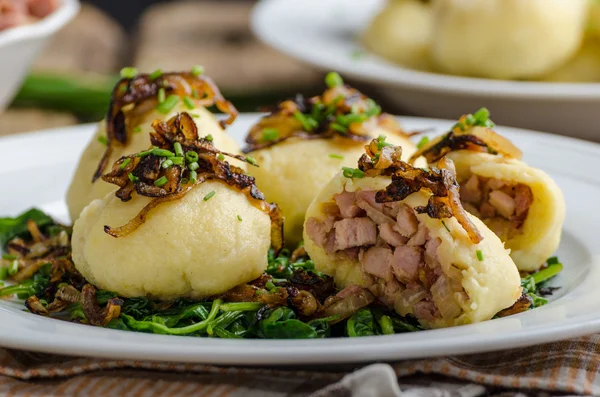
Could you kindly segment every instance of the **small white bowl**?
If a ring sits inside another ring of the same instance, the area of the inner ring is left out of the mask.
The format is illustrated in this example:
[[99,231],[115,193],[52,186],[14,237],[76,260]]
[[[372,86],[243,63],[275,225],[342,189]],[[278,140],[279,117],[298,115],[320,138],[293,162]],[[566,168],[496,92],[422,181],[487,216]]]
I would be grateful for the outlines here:
[[359,35],[382,5],[384,0],[364,0],[352,2],[345,0],[263,0],[255,7],[252,17],[252,29],[261,40],[280,51],[319,68],[338,71],[344,76],[371,83],[382,97],[388,99],[403,111],[422,116],[456,119],[463,114],[472,112],[483,106],[489,108],[495,123],[552,132],[591,140],[600,141],[600,83],[559,83],[508,81],[461,77],[417,71],[396,65],[371,54],[365,54],[356,59],[352,55],[361,50],[358,40]]
[[19,26],[0,31],[0,112],[10,103],[28,72],[30,66],[41,49],[50,37],[76,15],[80,7],[78,0],[62,0],[59,8],[46,17],[35,23]]

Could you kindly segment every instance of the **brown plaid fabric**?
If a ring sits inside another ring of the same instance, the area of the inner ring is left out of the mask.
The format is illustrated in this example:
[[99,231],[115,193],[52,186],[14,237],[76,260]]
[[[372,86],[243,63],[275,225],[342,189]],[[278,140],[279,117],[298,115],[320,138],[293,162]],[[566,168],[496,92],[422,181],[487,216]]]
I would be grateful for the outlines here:
[[394,380],[387,395],[383,392],[369,395],[463,397],[496,396],[550,396],[570,394],[600,396],[600,379],[598,375],[600,363],[600,334],[587,337],[524,348],[498,352],[397,362],[386,365],[376,365],[359,370],[360,367],[337,366],[302,368],[268,368],[226,367],[197,364],[78,358],[0,349],[0,396],[7,396],[196,396],[232,397],[237,396],[308,396],[333,397],[367,395],[362,392],[355,394],[353,388],[365,386],[360,374],[366,379],[374,379],[388,371]]

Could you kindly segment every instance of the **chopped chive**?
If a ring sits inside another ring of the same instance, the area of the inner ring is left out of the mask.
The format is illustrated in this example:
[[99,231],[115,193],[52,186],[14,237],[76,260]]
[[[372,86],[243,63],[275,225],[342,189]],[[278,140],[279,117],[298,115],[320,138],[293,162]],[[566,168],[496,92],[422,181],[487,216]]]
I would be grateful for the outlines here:
[[196,113],[191,113],[191,116],[194,118],[200,118],[200,115]]
[[366,110],[365,115],[367,115],[367,117],[371,117],[379,115],[382,111],[381,107],[372,99],[368,98],[366,101],[368,109]]
[[242,219],[240,215],[237,215],[237,218],[239,222],[242,222]]
[[175,155],[174,153],[168,150],[155,147],[152,150],[151,154],[161,157],[174,157]]
[[154,181],[154,185],[158,187],[162,187],[163,186],[168,182],[168,178],[166,176],[162,176],[162,177]]
[[164,161],[161,166],[164,169],[166,169],[172,166],[173,165],[173,161],[169,159],[168,159]]
[[225,156],[223,154],[219,153],[217,156],[217,159],[221,161],[224,161],[225,160]]
[[0,280],[6,280],[8,277],[8,268],[4,267],[0,267]]
[[345,83],[344,82],[341,76],[336,72],[329,72],[325,77],[325,82],[327,86],[331,88],[343,85]]
[[295,111],[294,114],[294,118],[295,118],[302,123],[304,129],[308,132],[312,131],[314,129],[319,125],[318,121],[304,114],[299,111]]
[[210,192],[202,199],[205,201],[207,201],[211,199],[216,193],[214,190]]
[[204,139],[210,142],[213,142],[214,138],[213,138],[212,134],[208,134],[208,135],[204,137]]
[[27,300],[30,296],[30,294],[26,292],[19,292],[21,293],[17,293],[17,298],[23,300]]
[[356,113],[353,113],[345,115],[340,115],[336,117],[336,122],[346,127],[353,123],[359,123],[364,122],[367,118],[368,117],[364,114]]
[[17,259],[17,256],[5,253],[2,254],[2,259],[9,260],[13,260]]
[[377,139],[380,142],[384,142],[386,140],[387,136],[382,134],[380,134]]
[[143,131],[142,130],[141,126],[136,126],[138,127],[134,128],[133,132],[135,133],[139,133]]
[[359,178],[359,179],[364,177],[364,172],[361,170],[348,167],[342,167],[344,177],[349,178]]
[[256,166],[258,165],[256,159],[255,159],[251,156],[246,156],[246,161],[251,164]]
[[192,88],[191,94],[192,92],[192,98],[197,99],[199,99],[199,93],[197,89],[196,88]]
[[195,109],[195,105],[191,98],[190,98],[186,96],[183,99],[183,101],[186,107],[190,110],[191,110]]
[[181,180],[181,184],[185,185],[189,183],[189,180],[186,178],[182,178]]
[[197,172],[195,171],[190,171],[189,180],[189,181],[191,184],[195,184],[197,181]]
[[264,128],[263,130],[262,139],[265,141],[272,141],[277,139],[279,135],[279,131],[275,128]]
[[18,260],[14,260],[8,268],[8,275],[12,276],[18,273],[19,267],[19,262]]
[[548,258],[546,262],[547,262],[548,265],[551,265],[560,263],[559,259],[555,256]]
[[337,159],[342,160],[344,159],[344,156],[339,154],[332,154],[334,153],[330,154],[329,153],[329,157],[333,159]]
[[143,157],[147,156],[151,154],[153,154],[154,149],[158,149],[157,148],[156,146],[153,146],[152,149],[150,149],[145,151],[139,152],[140,153],[136,154],[136,157]]
[[131,181],[134,182],[134,183],[139,181],[139,178],[131,173],[129,173],[128,176]]
[[393,144],[383,141],[381,141],[377,143],[378,150],[382,150],[384,146],[385,147],[389,147],[394,145]]
[[336,131],[343,132],[341,133],[345,133],[348,131],[347,127],[344,127],[343,125],[333,122],[334,123],[330,123],[330,128]]
[[198,153],[197,153],[194,151],[187,151],[185,155],[187,161],[191,163],[192,162],[197,162],[198,160]]
[[353,177],[356,178],[364,178],[365,175],[363,171],[359,169],[354,169],[353,173]]
[[468,126],[472,126],[476,124],[476,120],[472,114],[468,114],[465,119],[465,121]]
[[443,225],[450,234],[451,232],[450,230],[444,221],[443,220],[441,221]]
[[157,108],[158,111],[164,114],[168,113],[176,106],[180,99],[180,97],[176,95],[169,95],[165,100],[165,101],[159,104]]
[[165,88],[163,88],[161,87],[158,91],[158,100],[159,104],[161,104],[165,102],[166,97],[166,93]]
[[173,145],[175,152],[176,155],[179,156],[183,156],[183,151],[182,146],[180,142],[175,142]]
[[476,252],[477,258],[479,261],[483,261],[484,259],[484,258],[483,254],[481,250],[477,250]]
[[123,78],[131,79],[135,77],[137,74],[137,69],[133,67],[123,67],[120,72],[120,76]]
[[106,146],[108,146],[108,140],[106,136],[104,135],[100,135],[97,139],[100,143]]
[[173,164],[178,165],[182,165],[184,164],[184,160],[183,156],[176,156],[172,157],[169,157],[168,160],[170,160]]
[[192,68],[191,73],[195,76],[199,76],[203,74],[204,72],[204,67],[200,65],[196,65]]
[[197,162],[193,162],[189,164],[188,167],[191,171],[195,171],[199,168],[199,164]]
[[121,164],[119,167],[120,170],[121,168],[121,170],[125,168],[131,163],[131,159],[130,158],[126,158]]
[[426,145],[429,143],[429,137],[425,136],[423,136],[420,140],[417,145],[417,149],[421,149]]
[[154,80],[162,76],[163,73],[161,69],[156,69],[156,70],[152,72],[149,76],[150,81],[151,80]]

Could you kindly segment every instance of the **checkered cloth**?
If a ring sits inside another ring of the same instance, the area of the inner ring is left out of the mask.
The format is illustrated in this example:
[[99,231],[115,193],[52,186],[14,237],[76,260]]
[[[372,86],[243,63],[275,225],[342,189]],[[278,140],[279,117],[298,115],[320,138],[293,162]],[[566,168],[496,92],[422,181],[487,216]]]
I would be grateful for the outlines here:
[[305,396],[318,397],[474,397],[494,396],[544,397],[571,395],[587,395],[600,396],[600,334],[587,337],[513,350],[465,356],[405,361],[388,364],[374,364],[362,367],[334,366],[302,369],[221,367],[209,365],[78,358],[0,349],[0,396],[138,396],[259,397]]

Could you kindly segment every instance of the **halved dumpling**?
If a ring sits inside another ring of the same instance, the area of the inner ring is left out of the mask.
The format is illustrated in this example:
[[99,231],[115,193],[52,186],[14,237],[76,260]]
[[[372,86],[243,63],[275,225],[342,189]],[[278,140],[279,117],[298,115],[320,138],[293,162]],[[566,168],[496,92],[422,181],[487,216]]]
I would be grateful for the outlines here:
[[[515,265],[501,241],[482,222],[458,208],[456,203],[437,207],[437,203],[450,203],[452,195],[433,175],[397,161],[393,164],[402,164],[406,173],[399,168],[380,174],[366,171],[364,178],[349,178],[340,173],[333,178],[314,200],[307,211],[304,234],[305,248],[319,270],[334,277],[337,284],[343,287],[354,284],[365,286],[382,302],[403,316],[414,316],[424,327],[437,328],[477,322],[490,319],[498,312],[512,305],[521,296],[520,277]],[[434,181],[428,186],[419,184],[423,181]],[[432,194],[431,187],[435,189],[437,196]],[[442,174],[450,172],[438,170]]]

